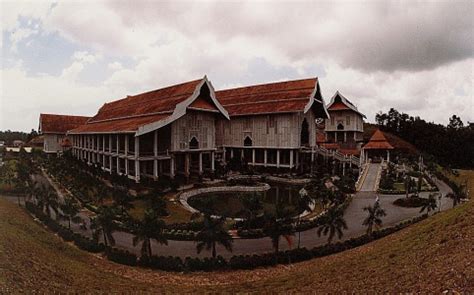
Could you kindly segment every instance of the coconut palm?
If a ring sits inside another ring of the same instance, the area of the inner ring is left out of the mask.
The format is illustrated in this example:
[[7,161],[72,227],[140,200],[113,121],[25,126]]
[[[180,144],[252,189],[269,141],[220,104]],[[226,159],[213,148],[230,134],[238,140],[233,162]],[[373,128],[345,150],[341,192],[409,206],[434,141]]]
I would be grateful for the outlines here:
[[285,210],[284,206],[282,202],[277,202],[275,205],[275,212],[265,214],[264,218],[265,222],[264,224],[263,231],[266,236],[270,237],[273,247],[275,251],[275,258],[278,255],[279,249],[280,238],[283,237],[287,240],[290,248],[292,243],[292,238],[291,238],[294,234],[291,227],[290,221],[287,217],[289,212]]
[[430,194],[427,201],[422,207],[420,210],[420,213],[427,211],[428,214],[432,211],[436,210],[438,206],[437,203],[437,201],[435,197],[435,194]]
[[347,225],[343,217],[343,210],[333,207],[332,206],[322,218],[322,223],[319,227],[317,231],[318,236],[324,235],[324,236],[328,235],[328,244],[330,244],[337,233],[338,238],[341,239],[343,235],[343,229],[347,229]]
[[116,216],[116,212],[115,208],[106,206],[100,206],[97,211],[97,215],[91,219],[91,226],[90,226],[93,231],[93,236],[96,241],[98,240],[100,235],[102,234],[104,242],[106,247],[115,245],[115,240],[113,236],[113,232],[115,231],[117,227],[114,221]]
[[448,198],[451,198],[453,201],[453,208],[458,204],[460,203],[461,199],[461,195],[457,193],[449,193],[445,196]]
[[365,206],[363,210],[368,212],[368,216],[363,221],[362,225],[367,226],[367,235],[371,235],[375,226],[377,228],[381,226],[382,222],[382,217],[386,216],[386,214],[385,210],[381,208],[379,202],[374,202],[376,203],[372,206],[367,206],[366,208]]
[[232,252],[232,245],[233,241],[231,235],[224,228],[225,218],[212,218],[207,212],[204,216],[203,227],[198,233],[196,237],[198,241],[196,247],[198,255],[205,247],[207,251],[212,249],[212,257],[216,258],[216,244],[218,243],[222,245],[228,251]]
[[121,214],[124,215],[126,210],[133,208],[133,206],[131,203],[131,198],[127,190],[123,189],[116,189],[113,193],[113,197],[115,204],[121,208]]
[[53,211],[57,217],[58,213],[58,208],[59,206],[57,194],[49,187],[42,186],[38,191],[38,206],[42,208],[44,213],[45,211],[50,219]]
[[69,197],[70,198],[65,198],[64,203],[59,206],[61,210],[60,214],[59,212],[59,217],[64,220],[67,220],[69,229],[71,228],[71,222],[78,223],[80,223],[82,220],[78,215],[80,208],[79,204],[74,199]]
[[243,206],[243,210],[242,210],[244,214],[245,215],[247,228],[251,228],[252,225],[256,218],[259,213],[263,208],[263,206],[260,198],[256,195],[251,195],[253,196],[244,196],[240,198]]
[[139,221],[134,221],[132,227],[132,231],[134,235],[132,242],[133,242],[133,246],[137,246],[141,241],[142,243],[141,252],[142,256],[151,257],[152,255],[151,240],[154,240],[160,244],[168,245],[168,242],[164,235],[163,231],[165,227],[165,223],[163,220],[159,219],[157,214],[152,210],[149,209],[145,211],[143,220]]
[[[304,188],[299,191],[299,197],[297,201],[297,206],[299,215],[298,216],[298,225],[300,225],[301,221],[301,213],[308,211],[308,212],[312,210],[312,205],[314,204],[314,200],[308,195],[307,191]],[[298,248],[300,248],[301,232],[302,231],[298,231]]]

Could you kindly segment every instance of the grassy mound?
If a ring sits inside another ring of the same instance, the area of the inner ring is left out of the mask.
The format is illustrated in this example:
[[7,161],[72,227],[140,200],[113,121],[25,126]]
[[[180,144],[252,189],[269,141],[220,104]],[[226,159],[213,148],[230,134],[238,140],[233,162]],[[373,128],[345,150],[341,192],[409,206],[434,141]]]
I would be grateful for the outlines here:
[[155,271],[118,265],[74,248],[53,235],[31,219],[25,212],[14,204],[0,198],[0,293],[7,293],[24,291],[45,293],[73,291],[81,293],[88,292],[108,292],[112,290],[123,293],[160,292],[166,291],[175,293],[192,292],[285,292],[290,291],[326,293],[339,293],[343,292],[372,293],[440,293],[447,290],[469,293],[474,293],[474,203],[470,202],[439,214],[395,234],[361,247],[334,255],[292,265],[246,271],[183,274]]

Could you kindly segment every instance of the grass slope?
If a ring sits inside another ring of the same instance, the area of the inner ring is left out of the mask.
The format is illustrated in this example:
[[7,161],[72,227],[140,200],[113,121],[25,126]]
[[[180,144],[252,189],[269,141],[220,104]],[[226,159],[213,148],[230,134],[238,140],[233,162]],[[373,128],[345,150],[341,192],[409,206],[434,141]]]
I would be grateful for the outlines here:
[[118,265],[79,250],[63,242],[35,222],[16,205],[0,199],[0,293],[36,290],[40,292],[67,291],[86,292],[108,292],[112,290],[119,292],[194,292],[198,291],[239,292],[263,291],[270,292],[300,291],[305,292],[332,293],[357,291],[362,292],[440,292],[448,290],[470,293],[474,292],[474,205],[472,201],[437,215],[395,234],[362,247],[334,255],[288,266],[245,271],[184,274],[145,270]]

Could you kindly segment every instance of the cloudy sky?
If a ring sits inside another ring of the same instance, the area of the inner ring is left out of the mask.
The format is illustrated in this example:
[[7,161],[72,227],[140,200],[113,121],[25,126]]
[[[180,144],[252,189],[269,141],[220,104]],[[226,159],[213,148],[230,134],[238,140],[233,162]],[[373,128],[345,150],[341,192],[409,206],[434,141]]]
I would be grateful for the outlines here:
[[337,89],[354,102],[371,122],[378,111],[386,111],[391,107],[445,125],[452,114],[460,115],[463,121],[474,121],[473,93],[474,49],[473,2],[446,1],[426,2],[405,1],[333,2],[197,2],[115,1],[7,2],[1,0],[1,39],[0,129],[24,130],[37,129],[39,112],[93,115],[102,104],[125,96],[207,76],[216,89],[298,78],[319,77],[323,96],[328,101]]

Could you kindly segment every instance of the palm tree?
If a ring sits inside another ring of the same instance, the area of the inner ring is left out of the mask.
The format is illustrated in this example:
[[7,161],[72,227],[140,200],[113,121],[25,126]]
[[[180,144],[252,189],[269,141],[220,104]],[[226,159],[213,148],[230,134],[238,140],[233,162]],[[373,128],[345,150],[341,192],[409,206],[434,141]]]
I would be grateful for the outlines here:
[[206,213],[204,216],[203,228],[199,231],[196,237],[198,241],[196,248],[198,255],[205,247],[207,251],[212,249],[212,257],[216,259],[216,244],[218,243],[225,247],[226,250],[232,252],[232,245],[233,241],[231,236],[224,228],[225,218],[220,218],[216,219],[211,217],[211,215]]
[[437,205],[437,201],[435,197],[435,194],[430,194],[427,201],[422,207],[420,210],[420,213],[424,212],[426,210],[428,214],[432,211],[436,210],[438,206]]
[[328,243],[329,245],[336,234],[340,240],[343,235],[343,229],[347,229],[347,225],[343,217],[343,210],[337,208],[331,207],[327,212],[322,219],[322,223],[319,227],[317,231],[318,236],[324,235],[324,236],[328,235]]
[[458,204],[460,203],[461,199],[461,195],[457,193],[449,193],[445,196],[448,198],[451,198],[453,201],[453,208]]
[[254,195],[250,196],[242,196],[241,200],[243,207],[244,214],[246,218],[246,224],[247,228],[251,228],[252,225],[256,218],[258,213],[263,209],[263,206],[261,200],[258,196]]
[[[312,205],[314,204],[314,200],[308,195],[307,191],[303,188],[299,191],[299,197],[297,202],[298,214],[299,212],[298,219],[298,225],[300,225],[301,221],[301,214],[306,211],[308,211],[308,212],[312,210]],[[301,231],[298,231],[298,248],[300,248]]]
[[265,223],[263,229],[264,234],[269,237],[270,237],[274,251],[275,251],[275,257],[277,257],[279,250],[280,238],[283,237],[287,240],[290,247],[291,247],[291,238],[294,234],[291,229],[290,225],[286,219],[280,219],[274,214],[265,214]]
[[139,221],[134,221],[132,226],[134,236],[132,242],[133,242],[133,246],[137,246],[141,241],[142,243],[141,252],[142,256],[152,257],[151,240],[155,240],[160,244],[168,245],[168,242],[164,235],[163,231],[165,227],[165,222],[158,218],[157,214],[153,210],[147,209],[145,213],[143,220]]
[[264,215],[265,223],[263,229],[264,234],[270,237],[273,247],[275,251],[275,258],[276,260],[279,250],[279,243],[282,236],[286,239],[290,247],[292,242],[291,238],[294,234],[291,227],[290,221],[287,217],[289,212],[284,207],[283,202],[277,201],[275,205],[275,213],[268,213]]
[[90,226],[93,231],[93,236],[96,241],[98,240],[100,235],[102,234],[105,246],[108,247],[109,245],[114,246],[115,244],[115,240],[112,233],[116,230],[116,225],[114,219],[116,216],[116,212],[115,208],[111,207],[103,206],[99,206],[97,215],[91,219],[91,226]]
[[131,199],[129,194],[127,190],[123,189],[116,189],[113,194],[113,197],[115,204],[121,208],[121,214],[124,215],[126,210],[133,208],[133,206],[131,203]]
[[78,223],[80,223],[82,220],[78,215],[80,208],[79,204],[72,198],[65,198],[64,203],[60,205],[61,212],[59,213],[60,218],[68,221],[68,226],[70,230],[71,227],[71,222]]
[[367,235],[371,235],[373,231],[374,226],[377,227],[377,228],[381,226],[382,222],[382,217],[386,216],[386,212],[380,206],[379,202],[375,202],[374,206],[370,206],[364,207],[364,209],[363,210],[368,212],[368,216],[366,218],[363,222],[362,225],[367,226]]
[[58,213],[58,208],[59,206],[57,194],[49,187],[42,186],[38,191],[38,206],[39,206],[46,212],[47,216],[51,218],[51,215],[53,211],[57,217]]

